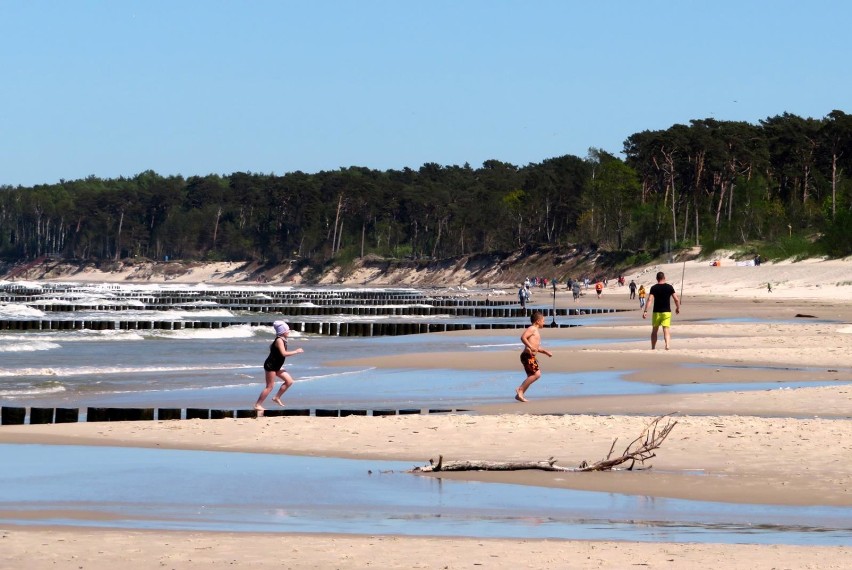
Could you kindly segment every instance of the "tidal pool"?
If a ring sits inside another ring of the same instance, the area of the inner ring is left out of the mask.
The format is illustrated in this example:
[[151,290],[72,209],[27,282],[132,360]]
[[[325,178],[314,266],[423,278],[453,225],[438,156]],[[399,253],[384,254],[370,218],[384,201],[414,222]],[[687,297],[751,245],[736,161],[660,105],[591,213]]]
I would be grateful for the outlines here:
[[143,529],[421,535],[488,537],[785,544],[848,545],[852,539],[852,508],[740,505],[501,484],[451,481],[407,473],[411,463],[260,454],[135,448],[1,444],[0,449],[6,468],[0,472],[0,521],[9,524],[39,524]]

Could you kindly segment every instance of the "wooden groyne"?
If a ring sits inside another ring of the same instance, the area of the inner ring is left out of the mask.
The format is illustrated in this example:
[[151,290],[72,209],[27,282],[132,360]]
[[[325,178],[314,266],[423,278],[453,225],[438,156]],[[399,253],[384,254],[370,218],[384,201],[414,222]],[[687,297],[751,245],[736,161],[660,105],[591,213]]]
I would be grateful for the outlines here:
[[[552,307],[531,305],[524,309],[517,305],[508,303],[499,305],[487,304],[449,305],[438,304],[432,305],[413,304],[409,305],[346,305],[340,304],[306,305],[278,304],[266,303],[262,305],[214,304],[181,305],[167,304],[147,304],[143,306],[125,303],[76,303],[64,301],[30,305],[46,313],[73,313],[81,311],[106,311],[119,313],[131,311],[159,311],[190,310],[202,313],[207,310],[226,310],[238,312],[269,313],[285,316],[319,316],[336,315],[359,316],[426,316],[488,318],[515,318],[527,316],[530,310],[540,310],[550,315],[553,311]],[[616,310],[604,307],[556,308],[556,316],[569,316],[610,313]]]
[[[263,326],[269,322],[259,322],[242,313],[264,313],[269,321],[279,318],[287,320],[291,327],[303,333],[338,336],[387,336],[467,330],[519,328],[528,325],[528,316],[532,310],[541,310],[554,327],[574,326],[569,317],[614,313],[616,309],[594,306],[562,308],[532,304],[522,309],[514,299],[476,299],[427,294],[422,291],[410,289],[373,290],[369,289],[215,288],[195,288],[183,290],[152,290],[120,286],[84,286],[68,284],[47,284],[39,285],[11,283],[0,286],[0,302],[24,305],[40,311],[46,315],[40,318],[25,317],[0,319],[0,330],[162,330],[215,329],[238,325]],[[175,311],[192,312],[193,319],[145,319],[144,314]],[[224,317],[204,317],[205,310],[223,310],[237,315]],[[107,313],[110,317],[88,318],[67,318],[65,314],[77,317],[92,311]],[[549,292],[541,291],[542,299],[549,299]]]
[[[288,315],[329,314],[329,310],[347,314],[359,314],[368,308],[377,315],[425,315],[446,314],[462,316],[516,316],[502,311],[523,311],[514,297],[483,298],[469,298],[446,295],[431,295],[419,290],[397,289],[376,290],[366,289],[340,289],[242,288],[237,289],[195,288],[183,290],[152,290],[127,287],[108,288],[91,286],[74,286],[67,284],[46,284],[39,286],[11,283],[0,286],[0,302],[24,304],[47,312],[72,312],[83,310],[124,311],[128,310],[217,309],[252,312],[275,312]],[[543,305],[548,306],[553,294],[549,291],[541,290],[537,295]],[[559,291],[560,296],[569,295],[567,291]]]
[[[291,329],[307,334],[360,337],[389,336],[472,330],[495,330],[518,329],[528,326],[529,322],[489,322],[475,323],[453,322],[394,322],[296,321],[288,320]],[[28,331],[67,330],[167,330],[174,331],[200,329],[219,329],[241,325],[268,327],[272,322],[242,321],[238,320],[220,321],[203,321],[191,320],[169,321],[133,320],[126,321],[106,320],[0,320],[0,330]],[[577,323],[557,322],[555,326],[551,323],[546,326],[554,328],[563,328],[581,326]]]
[[363,416],[381,417],[395,415],[418,414],[460,413],[468,411],[463,409],[445,408],[439,409],[429,408],[376,409],[298,408],[270,409],[260,414],[253,409],[163,408],[120,408],[110,407],[58,408],[1,406],[0,411],[0,425],[10,425],[93,422],[148,421],[188,420],[201,419],[224,419],[294,416],[332,417]]

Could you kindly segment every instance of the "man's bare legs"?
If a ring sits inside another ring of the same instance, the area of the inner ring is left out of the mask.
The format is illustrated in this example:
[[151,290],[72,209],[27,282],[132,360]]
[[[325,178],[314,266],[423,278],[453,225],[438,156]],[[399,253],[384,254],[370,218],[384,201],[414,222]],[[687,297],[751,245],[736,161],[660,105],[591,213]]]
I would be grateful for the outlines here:
[[[670,332],[670,327],[663,326],[663,334],[665,346],[665,350],[669,350],[671,337]],[[655,350],[658,338],[658,331],[659,327],[656,326],[652,328],[651,338],[651,342],[652,350]]]
[[515,399],[521,402],[525,402],[529,401],[524,396],[527,389],[536,381],[541,377],[541,372],[540,370],[527,377],[521,385],[516,390],[516,394]]
[[277,373],[277,376],[282,379],[282,384],[279,390],[276,394],[272,399],[273,402],[283,407],[284,405],[281,399],[283,395],[287,390],[295,381],[291,377],[286,371],[282,370]]

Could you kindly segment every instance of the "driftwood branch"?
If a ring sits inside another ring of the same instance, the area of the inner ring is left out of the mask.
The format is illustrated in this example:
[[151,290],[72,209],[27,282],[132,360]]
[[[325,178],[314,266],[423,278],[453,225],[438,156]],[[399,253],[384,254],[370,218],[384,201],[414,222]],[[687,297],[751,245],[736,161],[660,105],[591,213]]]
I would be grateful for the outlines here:
[[[429,465],[413,468],[410,472],[427,473],[454,471],[477,471],[482,470],[491,471],[536,470],[566,472],[582,472],[615,470],[628,463],[626,470],[634,470],[638,461],[642,470],[646,461],[656,456],[654,451],[658,449],[677,423],[667,414],[656,418],[649,423],[638,437],[631,441],[619,456],[613,457],[618,439],[614,440],[606,457],[599,461],[589,465],[585,460],[577,467],[565,467],[557,465],[557,460],[552,457],[545,461],[516,461],[502,462],[473,460],[444,462],[442,454],[436,462],[430,459]],[[668,417],[664,425],[659,424]]]

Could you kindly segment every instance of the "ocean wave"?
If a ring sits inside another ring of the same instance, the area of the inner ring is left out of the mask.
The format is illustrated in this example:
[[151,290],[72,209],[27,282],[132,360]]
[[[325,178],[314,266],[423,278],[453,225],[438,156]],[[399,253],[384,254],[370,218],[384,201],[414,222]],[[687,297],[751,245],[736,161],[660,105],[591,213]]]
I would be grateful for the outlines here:
[[316,375],[312,375],[294,378],[294,382],[305,382],[314,381],[338,377],[361,374],[377,369],[374,366],[362,369]]
[[231,310],[225,309],[202,309],[195,311],[184,310],[178,311],[162,311],[161,313],[166,316],[179,315],[186,317],[196,318],[200,316],[207,317],[231,317],[235,315]]
[[227,309],[206,309],[190,310],[185,308],[170,310],[158,310],[130,309],[118,311],[86,308],[82,308],[76,311],[52,313],[54,320],[59,316],[66,320],[80,320],[84,319],[91,320],[124,321],[155,321],[160,320],[177,321],[187,319],[197,319],[201,317],[219,317],[224,318],[233,317],[234,313]]
[[22,289],[41,290],[43,287],[41,283],[34,281],[17,281],[1,280],[0,285],[1,286],[10,290]]
[[149,373],[181,372],[204,371],[258,369],[262,366],[256,364],[222,364],[218,365],[178,366],[142,366],[138,367],[128,366],[122,367],[118,366],[90,367],[86,366],[73,368],[51,367],[8,369],[0,369],[0,377],[29,377],[33,376],[64,377],[86,375],[142,374]]
[[172,391],[213,391],[220,390],[244,388],[247,386],[252,386],[263,385],[263,378],[255,378],[252,380],[237,384],[229,384],[209,385],[198,387],[182,387]]
[[510,343],[488,344],[478,344],[468,345],[469,348],[520,348],[523,344],[516,342],[514,343]]
[[0,390],[0,397],[12,399],[30,397],[40,396],[65,392],[66,388],[63,386],[54,386],[50,387],[32,387],[16,389],[8,389]]
[[101,295],[81,295],[64,295],[52,297],[48,297],[32,301],[29,305],[41,306],[63,304],[72,304],[78,307],[117,306],[131,306],[141,308],[145,308],[145,303],[137,300],[129,299],[116,299],[106,298]]
[[[456,318],[452,315],[448,314],[422,315],[358,315],[337,313],[322,317],[325,322],[338,322],[342,323],[347,322],[383,322],[404,319],[404,322],[417,321],[446,320]],[[316,320],[315,316],[312,320]]]
[[139,341],[145,339],[138,331],[128,330],[104,330],[80,329],[61,332],[57,331],[36,331],[24,333],[1,334],[0,338],[5,342],[43,342],[64,343],[72,342]]
[[61,348],[61,345],[51,342],[41,341],[29,342],[10,343],[6,342],[0,346],[0,352],[30,352],[51,350]]
[[[257,334],[269,335],[272,331],[245,324],[240,324],[215,329],[199,328],[191,328],[174,330],[160,329],[135,329],[131,330],[111,329],[103,330],[85,329],[62,331],[35,331],[24,333],[0,334],[0,338],[4,343],[9,342],[57,342],[61,343],[80,342],[115,342],[138,341],[154,338],[178,340],[191,340],[232,339],[251,338]],[[291,338],[297,338],[302,335],[297,331],[291,331]]]
[[[254,336],[260,336],[268,338],[271,342],[275,337],[271,322],[267,326],[252,327],[252,332]],[[289,335],[290,340],[298,338],[307,339],[310,335],[291,328]]]
[[44,312],[38,309],[23,304],[11,303],[2,303],[0,306],[0,318],[17,318],[21,317],[32,318],[41,318],[45,316]]
[[[239,375],[246,378],[246,382],[235,384],[226,384],[210,385],[199,387],[183,387],[177,388],[173,391],[188,390],[202,390],[211,391],[228,389],[241,388],[248,386],[262,385],[262,377]],[[295,383],[300,383],[324,380],[340,377],[365,373],[376,369],[372,367],[369,368],[310,376],[298,377],[293,378]]]
[[160,338],[189,340],[202,339],[224,339],[251,338],[255,334],[250,325],[235,325],[216,329],[194,329],[168,330],[152,330],[145,333],[153,337]]

